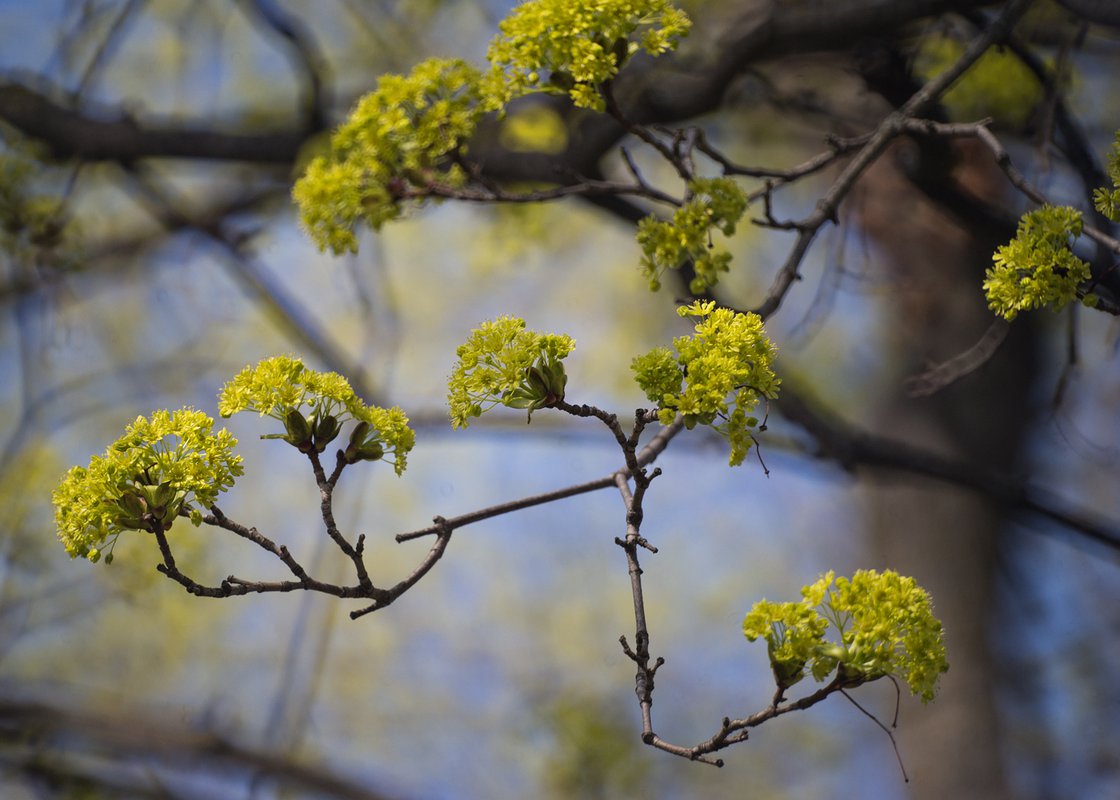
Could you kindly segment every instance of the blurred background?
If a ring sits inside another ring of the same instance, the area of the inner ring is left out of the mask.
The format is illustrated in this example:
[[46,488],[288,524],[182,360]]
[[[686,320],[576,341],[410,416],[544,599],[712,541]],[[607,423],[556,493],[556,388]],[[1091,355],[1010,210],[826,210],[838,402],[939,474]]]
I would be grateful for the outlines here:
[[[630,358],[687,331],[673,311],[684,289],[647,290],[630,224],[578,199],[531,207],[431,206],[362,239],[357,256],[320,255],[299,230],[288,193],[303,164],[376,77],[437,54],[479,61],[510,3],[485,0],[41,0],[0,0],[0,203],[4,216],[0,295],[0,789],[4,798],[211,797],[1106,798],[1120,796],[1120,605],[1117,324],[1090,310],[1024,315],[985,366],[928,398],[908,394],[907,379],[983,341],[991,322],[979,286],[995,245],[1008,241],[1024,204],[984,152],[963,145],[939,162],[926,143],[902,142],[869,171],[814,247],[788,300],[768,323],[791,400],[773,410],[757,459],[729,470],[725,443],[698,432],[679,436],[659,461],[642,531],[661,552],[643,555],[652,652],[665,657],[653,705],[657,733],[686,746],[713,735],[722,719],[763,709],[773,693],[764,646],[742,639],[741,617],[757,599],[791,600],[824,569],[892,568],[918,578],[945,622],[951,669],[930,707],[902,698],[897,739],[911,784],[904,783],[888,736],[843,697],[765,724],[717,770],[643,747],[631,666],[617,640],[634,632],[625,559],[613,540],[626,530],[621,500],[611,492],[592,493],[460,529],[434,571],[389,609],[351,622],[349,603],[308,593],[197,600],[154,571],[158,550],[139,536],[120,539],[112,566],[69,560],[55,537],[49,495],[66,468],[102,451],[136,415],[190,404],[216,417],[217,389],[245,365],[281,352],[347,375],[369,401],[403,406],[417,427],[417,445],[403,478],[378,463],[346,471],[335,496],[338,522],[351,537],[364,532],[374,581],[397,582],[424,556],[428,543],[395,544],[393,535],[481,507],[608,475],[621,464],[614,442],[597,421],[497,413],[452,433],[443,401],[456,347],[481,320],[513,313],[536,329],[573,335],[568,398],[629,414],[646,401],[630,378]],[[827,149],[825,136],[867,132],[958,37],[973,36],[985,17],[892,20],[767,51],[729,83],[718,108],[696,120],[733,160],[785,169]],[[1018,71],[1000,77],[1010,99],[991,91],[946,102],[946,118],[991,116],[1018,166],[1054,200],[1081,206],[1119,125],[1117,30],[1040,2],[1020,32],[1060,77],[1058,93]],[[346,564],[322,534],[315,484],[305,461],[281,442],[259,440],[269,423],[245,414],[225,423],[240,440],[247,473],[220,503],[226,513],[282,542],[318,574],[344,581]],[[220,531],[179,525],[172,533],[179,561],[199,580],[282,577],[277,564]],[[720,298],[743,309],[759,303],[792,242],[791,234],[744,226]],[[697,26],[680,57],[703,52],[766,4],[688,2]],[[837,173],[828,170],[777,194],[776,217],[805,216]],[[895,715],[895,688],[883,680],[855,691],[859,703],[887,724]],[[629,146],[651,181],[673,179],[632,141]],[[623,174],[616,147],[601,168]]]

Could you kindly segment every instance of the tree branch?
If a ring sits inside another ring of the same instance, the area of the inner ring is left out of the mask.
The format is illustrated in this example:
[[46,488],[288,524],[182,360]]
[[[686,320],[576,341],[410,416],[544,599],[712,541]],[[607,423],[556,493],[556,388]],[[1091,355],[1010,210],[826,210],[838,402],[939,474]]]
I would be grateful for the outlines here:
[[229,160],[289,166],[295,159],[303,142],[315,131],[306,129],[245,134],[225,133],[211,128],[163,124],[143,125],[119,110],[73,110],[51,99],[49,91],[39,91],[9,80],[0,80],[0,118],[30,137],[44,141],[58,157],[75,157],[81,160],[131,162],[148,157]]

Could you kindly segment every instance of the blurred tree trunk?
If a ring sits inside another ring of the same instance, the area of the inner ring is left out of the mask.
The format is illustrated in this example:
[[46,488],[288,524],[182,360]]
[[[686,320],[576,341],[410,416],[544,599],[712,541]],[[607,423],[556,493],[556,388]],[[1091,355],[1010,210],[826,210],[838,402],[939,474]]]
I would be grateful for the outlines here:
[[[1011,471],[1021,451],[1030,418],[1028,399],[1035,374],[1035,336],[1029,325],[1017,323],[989,364],[927,398],[910,397],[904,387],[904,380],[975,345],[994,319],[986,308],[979,284],[1004,231],[950,216],[917,187],[899,165],[914,162],[912,150],[881,161],[865,178],[857,204],[864,230],[884,256],[894,285],[890,298],[893,320],[884,352],[887,389],[872,409],[871,425],[878,434]],[[997,800],[1011,796],[1001,763],[1000,733],[992,686],[999,671],[993,652],[990,624],[994,616],[996,563],[1005,510],[988,498],[933,482],[908,478],[866,481],[867,531],[872,563],[912,575],[930,591],[945,628],[951,666],[938,699],[920,714],[904,705],[898,737],[915,800]],[[994,199],[1002,183],[990,158],[963,148],[956,175],[974,193]]]

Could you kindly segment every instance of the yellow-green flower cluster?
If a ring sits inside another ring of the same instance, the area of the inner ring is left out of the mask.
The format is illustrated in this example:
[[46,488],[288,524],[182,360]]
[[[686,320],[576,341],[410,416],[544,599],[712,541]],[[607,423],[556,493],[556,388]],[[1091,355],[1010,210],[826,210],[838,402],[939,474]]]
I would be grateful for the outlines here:
[[499,109],[514,98],[535,91],[569,95],[577,106],[601,111],[606,105],[598,87],[614,78],[621,66],[640,48],[655,56],[674,49],[679,39],[688,33],[692,21],[667,0],[596,0],[592,2],[572,2],[568,0],[531,0],[516,7],[499,25],[500,33],[491,44],[487,55],[493,70],[488,79],[488,108]]
[[817,666],[819,659],[814,658],[824,637],[829,622],[807,603],[780,603],[763,600],[755,604],[744,620],[743,629],[745,635],[750,642],[763,637],[767,642],[769,659],[777,684],[786,689],[804,678],[807,665]]
[[597,0],[593,3],[558,0],[532,0],[515,8],[503,23],[488,53],[491,69],[485,74],[461,60],[430,59],[417,65],[408,75],[383,75],[374,91],[361,99],[344,125],[332,135],[330,154],[314,158],[292,192],[304,227],[319,247],[338,253],[357,251],[356,227],[363,222],[375,230],[404,213],[406,203],[438,198],[466,183],[468,176],[457,162],[483,113],[503,109],[512,98],[537,90],[570,95],[577,105],[602,110],[605,104],[598,87],[613,77],[624,62],[640,48],[655,55],[672,49],[692,25],[686,15],[665,0]]
[[459,186],[466,178],[451,156],[461,152],[481,116],[480,72],[463,61],[431,59],[418,64],[409,75],[382,75],[375,90],[361,99],[345,124],[332,136],[330,155],[315,158],[294,188],[293,196],[300,208],[302,224],[319,247],[338,253],[357,250],[354,226],[362,220],[375,230],[402,214],[405,200],[418,201],[430,196],[433,184]]
[[329,443],[338,437],[345,422],[352,419],[356,424],[343,454],[350,463],[362,460],[385,460],[393,464],[398,475],[405,471],[407,455],[415,444],[415,435],[404,412],[400,408],[385,409],[365,404],[356,394],[347,380],[337,373],[309,370],[299,359],[288,356],[276,356],[247,367],[224,386],[219,395],[219,412],[224,418],[243,411],[254,411],[282,422],[285,428],[285,434],[271,434],[261,438],[281,438],[304,452],[323,452]]
[[225,428],[213,434],[213,419],[198,410],[186,408],[174,412],[156,411],[150,418],[138,417],[126,430],[125,434],[108,448],[104,456],[93,456],[88,467],[72,466],[53,494],[58,535],[71,557],[83,556],[95,562],[101,558],[104,543],[111,538],[110,551],[120,533],[126,530],[166,531],[182,511],[188,512],[195,526],[201,523],[202,511],[193,504],[206,508],[243,473],[240,457],[232,453],[237,441]]
[[662,274],[669,269],[678,269],[687,261],[692,260],[696,275],[689,286],[694,293],[701,293],[718,283],[720,273],[728,271],[731,256],[728,252],[715,249],[712,240],[712,228],[728,236],[732,236],[747,207],[747,199],[741,188],[730,178],[702,178],[689,182],[690,200],[674,212],[672,221],[661,221],[652,215],[639,222],[637,240],[643,252],[641,267],[652,291],[660,288]]
[[[1049,305],[1058,310],[1076,299],[1079,286],[1090,278],[1089,266],[1072,252],[1072,243],[1082,232],[1082,213],[1070,207],[1043,206],[1026,214],[1021,218],[1015,238],[1008,244],[1000,247],[993,256],[994,266],[987,271],[983,286],[990,310],[1008,320],[1013,320],[1019,312]],[[1090,306],[1095,299],[1090,295],[1084,298]]]
[[1094,191],[1094,205],[1099,212],[1113,222],[1120,222],[1120,131],[1118,131],[1113,145],[1109,152],[1107,171],[1113,185],[1111,189],[1101,187]]
[[[1027,122],[1044,95],[1042,84],[1018,56],[1006,48],[990,47],[974,64],[942,97],[942,102],[954,120],[969,121],[990,117],[998,124],[1017,129]],[[928,80],[945,71],[955,63],[964,52],[965,42],[942,34],[923,37],[916,59],[916,70],[923,79]]]
[[698,424],[709,425],[728,439],[731,447],[730,462],[732,466],[741,464],[753,442],[751,432],[759,421],[749,414],[762,398],[776,398],[780,382],[772,370],[775,349],[764,331],[761,318],[752,313],[743,314],[715,306],[714,302],[696,302],[678,309],[679,315],[698,317],[693,335],[675,338],[676,357],[666,348],[658,348],[631,362],[637,382],[650,400],[658,405],[660,422],[669,425],[679,412],[690,429]]
[[[766,639],[772,668],[780,688],[787,688],[803,678],[807,670],[819,682],[835,671],[844,686],[854,686],[889,675],[903,679],[913,693],[928,703],[936,693],[938,679],[948,668],[940,621],[933,615],[930,596],[911,579],[891,571],[859,570],[850,578],[836,578],[831,570],[803,590],[801,603],[772,603],[764,600],[756,604],[744,618],[743,631],[748,640]],[[830,625],[835,635],[834,641],[825,638]]]
[[16,263],[42,261],[47,255],[55,268],[65,268],[75,263],[78,253],[75,244],[75,227],[65,216],[62,198],[35,192],[36,179],[46,171],[45,165],[31,151],[25,152],[23,148],[7,146],[5,152],[0,153],[0,250],[10,255]]
[[575,347],[574,339],[566,335],[546,334],[526,329],[524,319],[505,316],[481,324],[456,351],[458,359],[448,383],[448,401],[453,428],[466,428],[470,420],[497,405],[528,410],[529,417],[535,408],[548,407],[563,399],[567,377],[561,362]]

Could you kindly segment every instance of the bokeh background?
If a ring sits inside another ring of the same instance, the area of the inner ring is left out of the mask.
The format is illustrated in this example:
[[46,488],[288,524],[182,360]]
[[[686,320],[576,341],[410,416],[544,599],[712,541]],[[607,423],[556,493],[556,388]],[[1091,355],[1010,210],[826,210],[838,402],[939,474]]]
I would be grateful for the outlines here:
[[[644,402],[628,371],[631,357],[684,332],[672,287],[649,293],[629,226],[578,200],[529,207],[433,206],[363,238],[357,256],[320,255],[299,230],[288,193],[302,161],[376,77],[436,54],[479,60],[509,4],[486,0],[0,1],[0,124],[6,208],[36,197],[61,199],[67,228],[44,246],[9,228],[0,280],[0,794],[7,798],[76,797],[932,797],[1105,798],[1120,795],[1118,549],[1028,507],[1031,501],[1114,537],[1118,521],[1117,325],[1096,312],[1039,313],[1020,322],[992,364],[928,400],[908,397],[904,379],[976,342],[988,324],[978,278],[1003,228],[964,225],[905,171],[916,156],[903,145],[870,172],[804,263],[804,279],[769,325],[786,383],[846,430],[913,444],[1015,487],[1002,498],[849,459],[775,408],[757,460],[729,470],[724,444],[699,432],[676,438],[648,497],[643,532],[661,551],[643,558],[653,653],[665,657],[653,706],[658,733],[682,744],[710,737],[722,719],[764,708],[773,692],[764,648],[741,637],[742,614],[759,598],[791,599],[824,569],[893,568],[917,576],[945,616],[952,666],[938,700],[927,708],[903,697],[897,738],[912,784],[904,784],[888,736],[842,697],[762,726],[716,770],[643,747],[631,666],[617,642],[633,628],[618,495],[601,491],[462,528],[431,575],[388,610],[351,622],[347,601],[300,594],[197,600],[157,573],[153,543],[122,537],[112,566],[70,561],[55,538],[48,495],[65,469],[103,450],[137,414],[190,404],[215,416],[217,389],[244,365],[281,352],[345,373],[374,400],[403,406],[416,423],[418,443],[403,478],[378,464],[348,470],[335,497],[343,530],[367,534],[372,576],[389,583],[409,573],[428,545],[393,543],[394,534],[498,502],[607,475],[621,464],[611,437],[596,421],[499,413],[452,433],[443,400],[456,346],[478,322],[506,313],[575,338],[568,397],[628,414]],[[737,161],[788,167],[824,149],[824,136],[868,130],[887,107],[858,51],[825,46],[752,65],[728,90],[721,112],[697,121]],[[75,158],[24,135],[9,113],[23,91],[95,120],[133,119],[135,125],[297,138],[291,159],[244,161],[152,156],[130,161]],[[220,504],[229,516],[267,532],[324,575],[344,578],[346,565],[321,533],[316,490],[306,463],[247,414],[225,423],[240,438],[247,474]],[[1040,54],[1069,68],[1062,95],[1100,160],[1120,122],[1114,79],[1120,51],[1116,30],[1075,25],[1060,8],[1045,7],[1029,31]],[[1046,99],[1001,130],[1018,163],[1053,199],[1084,205],[1084,189],[1056,147],[1044,146]],[[229,574],[279,578],[278,565],[220,532],[184,527],[173,532],[180,561],[209,584]],[[749,226],[731,243],[738,267],[721,286],[738,306],[759,302],[792,239]],[[1024,208],[980,152],[963,152],[958,172],[1012,220]],[[780,193],[777,216],[806,215],[835,173],[824,173]],[[698,21],[691,48],[716,41],[721,15],[750,12],[751,4],[687,4]],[[856,691],[858,702],[889,724],[897,704],[893,686],[881,681]],[[890,33],[907,45],[964,24],[948,17]],[[651,180],[672,178],[634,147]]]

